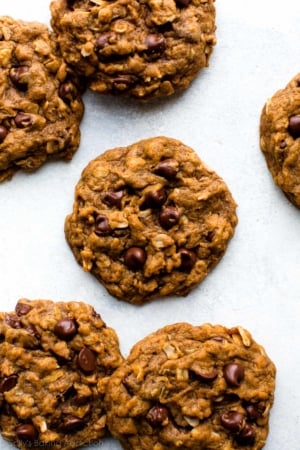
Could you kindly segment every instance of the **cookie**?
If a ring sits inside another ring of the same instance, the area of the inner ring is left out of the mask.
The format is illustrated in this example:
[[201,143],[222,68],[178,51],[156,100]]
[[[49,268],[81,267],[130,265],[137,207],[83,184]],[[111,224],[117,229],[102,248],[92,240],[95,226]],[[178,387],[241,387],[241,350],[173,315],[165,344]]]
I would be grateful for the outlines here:
[[65,225],[66,238],[77,260],[84,270],[94,274],[111,294],[119,299],[132,303],[140,304],[158,297],[173,295],[185,295],[209,273],[222,257],[232,236],[237,222],[236,205],[227,186],[221,178],[204,164],[193,150],[177,140],[165,137],[155,137],[140,141],[129,146],[112,149],[107,151],[89,163],[75,189],[75,199],[72,213],[66,218]]
[[229,450],[233,449],[256,450],[263,448],[266,442],[270,409],[273,403],[275,384],[275,367],[261,346],[254,341],[249,332],[239,326],[228,329],[220,325],[205,324],[201,326],[193,326],[185,322],[167,326],[144,338],[133,347],[129,355],[109,380],[105,397],[108,425],[113,436],[118,439],[125,450],[175,450],[179,448],[183,450],[210,449]]
[[11,178],[19,169],[29,172],[36,170],[46,161],[50,159],[70,160],[79,145],[80,139],[79,125],[83,114],[83,104],[81,100],[83,85],[63,60],[51,33],[45,25],[34,22],[17,21],[9,17],[0,17],[0,75],[1,79],[0,88],[0,182]]
[[106,414],[104,406],[104,395],[109,376],[120,364],[122,359],[116,334],[113,329],[108,328],[92,306],[79,302],[54,302],[47,300],[34,300],[20,299],[13,313],[0,313],[0,334],[1,338],[0,355],[0,428],[3,437],[12,442],[19,448],[23,450],[30,448],[54,448],[60,450],[68,450],[100,440],[106,431]]
[[278,91],[267,101],[262,110],[260,122],[260,146],[266,160],[267,165],[275,182],[287,197],[296,207],[300,208],[300,104],[300,74],[292,79],[285,88]]
[[142,2],[134,0],[116,0],[112,1],[92,0],[54,0],[51,4],[51,22],[64,57],[69,64],[88,79],[88,84],[91,89],[100,93],[132,96],[136,98],[147,100],[154,98],[167,96],[187,88],[200,70],[208,65],[213,48],[216,43],[215,32],[215,13],[214,0],[146,0]]

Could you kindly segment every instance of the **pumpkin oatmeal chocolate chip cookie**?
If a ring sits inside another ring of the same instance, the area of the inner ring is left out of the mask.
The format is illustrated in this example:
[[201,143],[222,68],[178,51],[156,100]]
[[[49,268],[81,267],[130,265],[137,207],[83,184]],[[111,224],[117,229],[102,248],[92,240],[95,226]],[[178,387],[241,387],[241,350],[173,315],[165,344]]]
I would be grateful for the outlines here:
[[90,89],[102,93],[123,94],[146,100],[156,97],[167,96],[188,87],[199,71],[208,65],[209,57],[216,42],[215,35],[215,13],[214,0],[146,0],[142,2],[134,0],[55,0],[51,2],[52,26],[56,34],[65,60],[81,74],[87,76]]
[[236,205],[226,184],[216,173],[206,167],[193,150],[177,140],[165,137],[156,137],[143,140],[126,147],[115,148],[107,151],[89,163],[75,189],[75,199],[72,213],[66,218],[65,227],[66,238],[77,260],[85,270],[95,275],[111,294],[120,299],[132,303],[140,304],[158,297],[170,295],[185,295],[210,272],[224,254],[237,222]]
[[297,74],[288,84],[285,88],[278,91],[267,101],[263,108],[260,123],[260,143],[261,149],[265,157],[267,165],[271,173],[275,183],[279,186],[286,196],[296,207],[300,208],[300,74]]
[[0,182],[11,178],[17,170],[34,171],[42,165],[47,159],[59,159],[70,160],[79,145],[80,137],[79,125],[83,114],[83,104],[80,96],[83,89],[78,79],[68,67],[60,55],[58,46],[52,38],[52,34],[45,25],[34,22],[17,21],[9,17],[0,17],[0,76],[1,80],[0,87]]
[[13,313],[0,313],[0,427],[2,436],[23,450],[31,448],[54,448],[60,450],[68,450],[77,448],[85,444],[100,440],[106,432],[106,413],[104,405],[104,395],[109,376],[120,364],[122,359],[119,349],[118,339],[114,330],[107,327],[101,318],[90,305],[80,302],[54,302],[47,300],[34,300],[20,299]]
[[264,349],[253,340],[249,332],[241,327],[228,329],[220,325],[205,324],[201,326],[195,326],[185,323],[178,323],[165,327],[146,337],[134,346],[129,355],[109,380],[105,398],[108,426],[113,436],[118,439],[125,450],[201,450],[229,450],[233,449],[256,450],[263,448],[266,442],[270,409],[273,403],[275,384],[275,366],[266,354]]

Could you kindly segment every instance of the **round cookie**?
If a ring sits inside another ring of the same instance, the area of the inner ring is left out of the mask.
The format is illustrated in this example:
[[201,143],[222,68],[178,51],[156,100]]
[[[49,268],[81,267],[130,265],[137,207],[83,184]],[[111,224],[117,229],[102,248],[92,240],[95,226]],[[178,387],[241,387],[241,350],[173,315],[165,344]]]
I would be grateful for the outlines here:
[[55,0],[51,2],[52,26],[56,34],[65,60],[81,74],[87,77],[89,86],[92,90],[102,93],[123,94],[146,100],[157,97],[167,96],[188,87],[199,71],[208,65],[210,55],[216,42],[215,33],[215,13],[214,0],[169,0],[165,1],[155,0],[146,0],[142,2],[135,0],[116,0],[112,1],[92,0]]
[[267,101],[262,110],[260,122],[260,146],[266,160],[267,165],[275,182],[288,198],[296,207],[300,208],[300,74],[292,79],[285,88],[278,91]]
[[140,304],[158,297],[173,295],[185,295],[210,272],[224,254],[237,222],[236,205],[226,184],[217,174],[205,166],[193,150],[177,140],[165,137],[156,137],[143,140],[126,147],[115,148],[107,151],[89,163],[75,189],[75,199],[72,213],[66,218],[65,227],[66,238],[77,260],[85,270],[95,275],[111,294],[119,299],[132,303]]
[[57,159],[70,160],[79,145],[80,139],[79,125],[83,114],[83,104],[80,97],[84,87],[79,84],[78,78],[62,59],[58,46],[52,38],[52,34],[45,25],[35,22],[27,22],[16,20],[6,16],[0,18],[0,59],[1,63],[0,74],[1,81],[0,86],[0,182],[11,178],[18,169],[31,172],[39,168],[47,159]]
[[100,440],[106,432],[106,414],[104,404],[104,395],[108,378],[122,361],[119,349],[118,339],[114,330],[107,327],[101,318],[90,305],[79,302],[54,302],[47,300],[34,300],[20,299],[13,313],[0,313],[0,427],[2,436],[23,450],[30,448],[54,448],[60,450],[69,450]]
[[256,450],[263,448],[267,439],[269,413],[272,406],[275,386],[275,366],[266,354],[263,348],[254,341],[249,332],[241,327],[228,329],[220,325],[205,324],[201,326],[193,326],[184,322],[167,326],[144,338],[133,347],[129,355],[109,380],[105,398],[109,430],[115,438],[119,439],[125,450],[175,450],[179,448],[183,450],[210,449],[229,450],[233,449]]

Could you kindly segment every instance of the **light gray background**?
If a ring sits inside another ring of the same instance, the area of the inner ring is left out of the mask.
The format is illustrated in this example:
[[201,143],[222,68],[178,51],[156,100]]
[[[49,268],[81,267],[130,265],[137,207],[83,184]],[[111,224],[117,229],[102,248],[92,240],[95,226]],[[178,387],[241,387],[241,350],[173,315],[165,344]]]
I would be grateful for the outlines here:
[[[205,322],[220,323],[226,326],[242,325],[250,331],[255,339],[264,346],[278,368],[275,404],[271,413],[270,432],[265,450],[299,450],[300,370],[299,338],[300,262],[300,211],[291,205],[273,183],[259,148],[258,126],[261,108],[268,97],[288,82],[300,69],[300,0],[275,1],[271,0],[217,0],[217,43],[210,61],[210,67],[202,71],[189,89],[182,94],[150,105],[140,105],[135,102],[99,96],[89,92],[84,97],[86,108],[82,129],[81,146],[70,164],[59,162],[46,165],[33,175],[17,174],[12,181],[0,185],[0,310],[12,310],[19,298],[63,300],[82,300],[94,305],[108,324],[116,329],[125,355],[136,341],[165,324],[183,321],[198,325]],[[185,298],[173,298],[156,301],[143,307],[135,307],[111,298],[97,281],[78,266],[64,239],[63,220],[72,208],[74,186],[87,162],[107,149],[132,143],[140,139],[157,135],[165,135],[179,139],[196,150],[201,158],[224,178],[238,204],[239,225],[223,260],[201,285]],[[27,20],[36,20],[49,24],[50,17],[48,0],[0,0],[0,14]],[[104,450],[120,450],[119,443],[107,439],[100,448]],[[0,438],[0,449],[12,448]]]

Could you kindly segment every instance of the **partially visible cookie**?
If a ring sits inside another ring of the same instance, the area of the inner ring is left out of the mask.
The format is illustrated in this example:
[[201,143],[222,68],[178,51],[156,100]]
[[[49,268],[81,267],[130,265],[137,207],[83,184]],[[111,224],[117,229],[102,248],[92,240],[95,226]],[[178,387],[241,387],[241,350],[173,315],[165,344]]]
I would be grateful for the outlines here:
[[33,171],[42,165],[47,159],[57,159],[70,160],[79,145],[80,139],[79,125],[83,114],[83,104],[80,97],[84,87],[79,83],[78,78],[62,59],[57,43],[52,39],[52,35],[45,25],[34,22],[25,22],[7,17],[0,17],[0,24],[0,171],[0,182],[11,178],[17,170]]
[[264,447],[267,438],[269,414],[273,403],[275,384],[275,367],[263,348],[255,342],[249,332],[241,327],[227,328],[223,326],[206,324],[196,327],[184,322],[167,326],[144,338],[133,347],[128,357],[114,373],[108,382],[107,393],[105,397],[109,429],[114,437],[119,439],[124,449],[129,450],[151,449],[156,450],[193,450],[197,449],[231,450],[235,449],[258,450]]
[[120,364],[122,360],[119,349],[118,339],[114,330],[107,327],[101,318],[90,305],[80,302],[54,302],[47,300],[33,300],[22,299],[17,303],[14,313],[0,313],[0,427],[2,436],[23,450],[30,448],[54,448],[60,450],[70,450],[101,439],[106,432],[106,414],[104,406],[104,395],[109,376]]
[[278,91],[267,101],[262,110],[260,122],[260,145],[270,171],[275,182],[294,205],[300,208],[300,74],[292,79],[285,88]]
[[215,13],[214,0],[146,0],[142,2],[135,0],[116,0],[112,1],[92,0],[55,0],[51,2],[52,26],[56,34],[65,60],[81,74],[87,77],[89,86],[92,90],[102,93],[123,94],[146,100],[169,95],[188,87],[200,70],[208,65],[210,55],[216,42],[215,33]]
[[160,297],[171,295],[185,295],[212,270],[224,254],[237,222],[236,205],[226,184],[217,174],[206,166],[192,149],[177,140],[165,137],[156,137],[143,140],[126,147],[115,148],[107,151],[89,163],[75,189],[75,199],[72,213],[66,218],[65,227],[66,238],[77,260],[85,270],[95,275],[111,294],[119,299],[138,304]]

